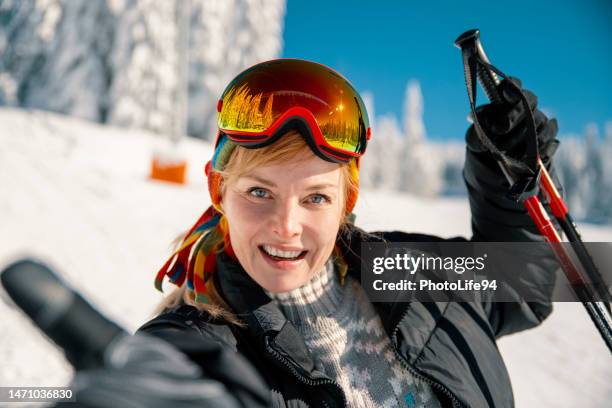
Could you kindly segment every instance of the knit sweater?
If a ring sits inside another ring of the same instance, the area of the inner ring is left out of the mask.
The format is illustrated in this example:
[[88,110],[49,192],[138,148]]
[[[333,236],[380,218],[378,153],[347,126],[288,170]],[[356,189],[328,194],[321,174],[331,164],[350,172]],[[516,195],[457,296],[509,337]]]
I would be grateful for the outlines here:
[[413,376],[398,358],[378,316],[360,284],[352,278],[347,276],[346,281],[341,285],[331,259],[320,272],[304,285],[291,291],[278,293],[266,292],[279,306],[286,316],[303,336],[318,368],[340,384],[346,395],[348,406],[359,408],[388,407],[441,407],[428,384]]

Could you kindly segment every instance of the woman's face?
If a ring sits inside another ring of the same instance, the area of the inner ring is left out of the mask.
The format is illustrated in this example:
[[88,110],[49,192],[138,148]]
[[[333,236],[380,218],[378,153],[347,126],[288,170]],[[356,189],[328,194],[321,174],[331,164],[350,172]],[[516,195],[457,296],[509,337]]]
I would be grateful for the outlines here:
[[221,204],[228,221],[232,247],[239,261],[247,273],[263,288],[272,292],[288,291],[301,286],[323,267],[333,250],[343,211],[343,182],[339,165],[322,160],[306,149],[303,153],[286,163],[259,167],[226,186]]

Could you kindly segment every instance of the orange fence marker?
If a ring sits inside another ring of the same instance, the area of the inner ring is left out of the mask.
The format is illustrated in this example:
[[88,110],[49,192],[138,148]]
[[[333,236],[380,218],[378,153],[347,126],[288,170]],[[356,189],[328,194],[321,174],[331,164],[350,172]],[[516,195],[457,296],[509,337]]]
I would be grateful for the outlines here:
[[186,184],[186,172],[187,164],[186,160],[168,157],[161,157],[163,155],[155,154],[152,161],[151,168],[151,173],[150,175],[151,179],[158,180],[180,184]]

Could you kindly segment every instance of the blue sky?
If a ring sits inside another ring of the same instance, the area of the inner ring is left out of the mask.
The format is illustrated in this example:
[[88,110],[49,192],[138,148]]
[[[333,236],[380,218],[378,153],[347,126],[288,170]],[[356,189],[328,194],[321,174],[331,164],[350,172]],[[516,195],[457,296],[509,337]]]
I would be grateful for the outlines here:
[[467,124],[468,105],[459,50],[453,46],[454,39],[466,29],[479,28],[484,47],[493,64],[509,75],[520,77],[525,85],[539,96],[540,105],[559,119],[560,134],[581,133],[588,122],[596,122],[602,134],[605,121],[612,121],[612,0],[559,0],[555,1],[519,0],[496,2],[486,1],[360,1],[288,0],[284,32],[284,57],[311,59],[330,66],[349,78],[359,91],[369,90],[374,94],[376,114],[393,113],[400,115],[406,83],[411,77],[420,80],[425,102],[425,123],[429,138],[462,138]]

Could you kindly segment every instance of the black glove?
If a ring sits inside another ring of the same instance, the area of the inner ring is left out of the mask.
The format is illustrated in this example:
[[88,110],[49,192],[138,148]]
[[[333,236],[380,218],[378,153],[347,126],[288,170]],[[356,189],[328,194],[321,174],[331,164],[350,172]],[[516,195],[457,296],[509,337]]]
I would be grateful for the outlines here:
[[[266,386],[256,375],[255,371],[236,353],[221,353],[221,346],[215,343],[202,344],[200,335],[185,333],[177,333],[181,340],[193,344],[195,348],[200,343],[199,354],[202,359],[211,362],[209,370],[205,370],[167,342],[153,336],[140,333],[133,336],[126,336],[112,344],[105,356],[107,361],[104,367],[77,371],[70,387],[76,398],[76,402],[59,402],[54,408],[74,407],[95,408],[118,407],[145,408],[180,407],[184,408],[199,407],[224,407],[231,408],[256,407],[261,408],[269,406],[269,392]],[[226,378],[229,371],[234,374],[231,379]],[[214,366],[221,362],[226,366]]]
[[[525,163],[527,151],[527,141],[530,136],[527,122],[530,118],[526,111],[515,86],[522,87],[521,81],[515,78],[509,78],[516,85],[508,84],[508,80],[504,80],[500,83],[499,88],[503,103],[499,104],[489,104],[478,107],[476,112],[481,126],[491,141],[501,151],[512,158]],[[548,119],[544,113],[537,109],[537,96],[527,90],[523,90],[534,118],[538,142],[538,150],[544,165],[548,168],[551,159],[558,147],[559,142],[556,138],[558,128],[556,119]],[[479,156],[486,154],[486,150],[479,139],[473,124],[468,130],[466,140],[468,148]]]

